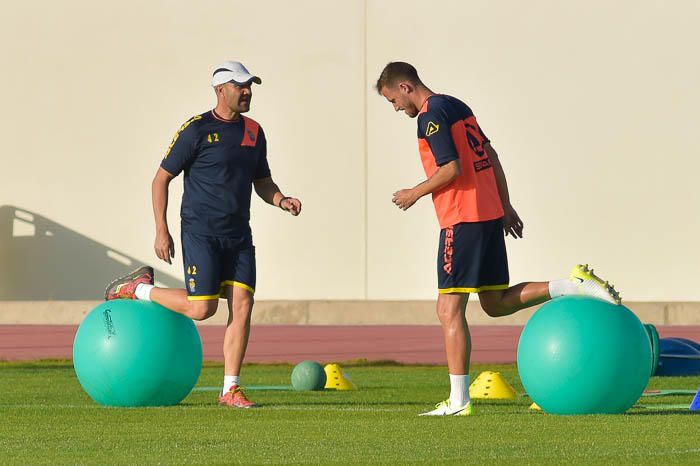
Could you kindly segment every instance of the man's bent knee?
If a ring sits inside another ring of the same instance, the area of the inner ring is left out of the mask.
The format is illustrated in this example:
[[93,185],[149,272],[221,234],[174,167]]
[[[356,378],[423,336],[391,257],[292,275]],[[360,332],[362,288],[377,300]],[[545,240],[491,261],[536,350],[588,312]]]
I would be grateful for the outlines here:
[[205,301],[190,301],[190,309],[188,314],[191,319],[200,321],[205,320],[211,317],[216,313],[218,306],[218,300],[207,300]]
[[502,315],[501,312],[501,307],[492,303],[486,303],[482,302],[481,305],[485,313],[491,317],[498,317]]
[[504,307],[501,301],[502,293],[498,291],[490,291],[486,292],[479,293],[479,298],[481,306],[485,313],[491,317],[497,317],[502,316],[503,311]]

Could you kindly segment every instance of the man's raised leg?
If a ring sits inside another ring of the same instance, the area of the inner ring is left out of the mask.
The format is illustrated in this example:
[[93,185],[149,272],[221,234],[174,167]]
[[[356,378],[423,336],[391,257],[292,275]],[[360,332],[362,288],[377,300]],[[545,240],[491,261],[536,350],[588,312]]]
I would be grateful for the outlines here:
[[620,296],[613,286],[599,277],[586,265],[577,265],[573,269],[568,279],[555,280],[548,282],[525,282],[511,287],[505,290],[485,291],[479,293],[480,303],[485,312],[492,317],[500,317],[509,315],[526,308],[543,303],[555,297],[570,295],[585,295],[605,300],[612,303],[620,304],[621,300]]
[[484,311],[491,317],[500,317],[512,314],[522,309],[546,302],[551,298],[549,292],[549,286],[548,282],[526,282],[511,287],[505,290],[483,291],[479,293],[479,300]]
[[155,302],[170,310],[184,315],[194,320],[205,320],[212,316],[216,313],[218,306],[218,297],[204,300],[189,300],[186,289],[170,288],[164,288],[154,287],[150,292],[148,300]]

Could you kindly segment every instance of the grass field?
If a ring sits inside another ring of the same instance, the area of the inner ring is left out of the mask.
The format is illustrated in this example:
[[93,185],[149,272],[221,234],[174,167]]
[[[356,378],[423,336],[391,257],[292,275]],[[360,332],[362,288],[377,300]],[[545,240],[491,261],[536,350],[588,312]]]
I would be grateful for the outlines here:
[[[141,464],[322,463],[326,464],[375,463],[508,463],[552,464],[571,463],[600,464],[699,464],[700,460],[700,417],[687,410],[636,408],[625,415],[605,416],[550,416],[527,411],[530,401],[526,396],[513,401],[476,401],[477,415],[472,417],[428,418],[416,416],[449,393],[445,367],[382,365],[355,365],[343,367],[361,389],[350,392],[330,392],[249,391],[250,398],[262,405],[260,409],[243,411],[218,407],[213,392],[195,391],[179,406],[164,408],[106,408],[98,406],[81,390],[69,361],[42,361],[34,363],[0,363],[0,464]],[[287,385],[292,366],[252,365],[244,367],[244,385]],[[695,389],[700,387],[700,377],[686,378],[653,378],[648,388],[671,389]],[[514,366],[474,366],[472,380],[483,370],[499,370],[518,392],[523,392]],[[206,364],[198,386],[215,386],[221,382],[222,366]],[[644,405],[689,404],[693,396],[642,397]]]

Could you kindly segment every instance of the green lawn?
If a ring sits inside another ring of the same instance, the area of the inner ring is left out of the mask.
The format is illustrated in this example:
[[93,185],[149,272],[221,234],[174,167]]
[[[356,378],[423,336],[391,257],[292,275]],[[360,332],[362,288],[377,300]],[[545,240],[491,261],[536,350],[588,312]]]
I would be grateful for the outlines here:
[[[214,392],[194,391],[180,406],[165,408],[106,408],[98,406],[82,391],[69,362],[43,362],[31,363],[0,363],[0,464],[187,464],[276,463],[458,463],[504,464],[514,463],[657,464],[700,463],[700,417],[686,410],[635,408],[625,415],[607,416],[551,416],[529,412],[529,398],[501,402],[477,400],[475,417],[425,418],[416,415],[449,394],[448,380],[445,367],[407,366],[343,366],[361,389],[351,392],[249,391],[249,397],[263,406],[259,409],[243,411],[216,406]],[[288,385],[292,366],[252,365],[244,367],[244,385]],[[649,388],[670,389],[695,389],[700,387],[700,377],[688,378],[653,378]],[[482,370],[499,370],[518,392],[523,392],[514,366],[489,366],[475,366],[472,381]],[[215,386],[221,382],[222,366],[206,364],[198,386]],[[642,397],[644,405],[689,404],[693,396]]]

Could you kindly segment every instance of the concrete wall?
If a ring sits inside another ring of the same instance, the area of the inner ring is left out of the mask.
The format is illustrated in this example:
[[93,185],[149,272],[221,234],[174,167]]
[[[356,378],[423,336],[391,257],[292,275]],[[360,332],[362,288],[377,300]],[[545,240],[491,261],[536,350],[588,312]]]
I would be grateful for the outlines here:
[[[435,317],[435,300],[392,301],[360,300],[341,301],[266,300],[256,303],[252,321],[256,325],[440,325]],[[0,316],[0,325],[25,324],[45,325],[50,324],[79,324],[88,312],[103,301],[5,301]],[[642,322],[665,326],[700,325],[700,302],[675,302],[671,303],[649,302],[625,302],[626,306],[635,313]],[[539,306],[530,308],[509,316],[497,318],[490,317],[481,310],[478,301],[474,300],[468,303],[467,316],[470,325],[509,326],[524,326]],[[228,315],[225,302],[221,300],[217,313],[211,318],[195,324],[200,325],[226,325]]]
[[[588,261],[613,281],[628,300],[640,302],[700,302],[700,245],[699,143],[700,67],[695,44],[700,43],[700,3],[693,1],[452,1],[424,2],[408,0],[205,2],[125,1],[109,4],[75,0],[7,3],[0,18],[0,100],[4,105],[0,135],[0,301],[98,300],[106,280],[142,261],[156,264],[161,283],[176,287],[181,281],[180,247],[174,265],[158,264],[151,248],[154,236],[149,183],[174,132],[185,119],[213,107],[214,96],[208,84],[213,66],[223,59],[240,59],[264,80],[255,90],[251,114],[267,131],[272,173],[285,192],[300,197],[305,204],[301,218],[292,218],[254,199],[251,220],[258,253],[258,300],[428,301],[434,298],[437,225],[429,198],[404,213],[390,203],[392,193],[424,179],[417,152],[414,121],[396,113],[371,88],[386,61],[412,61],[430,88],[468,101],[501,156],[508,177],[512,199],[525,223],[526,239],[508,242],[512,282],[565,276],[573,263]],[[182,184],[178,179],[171,193],[170,227],[179,238],[178,211]]]

